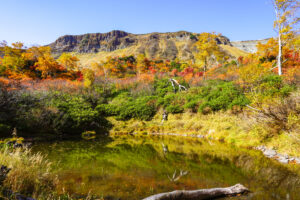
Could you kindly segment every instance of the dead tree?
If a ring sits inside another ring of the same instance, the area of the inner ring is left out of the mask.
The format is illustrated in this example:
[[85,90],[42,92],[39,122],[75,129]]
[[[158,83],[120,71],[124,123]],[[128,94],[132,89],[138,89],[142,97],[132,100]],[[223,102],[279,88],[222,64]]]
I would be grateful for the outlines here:
[[236,185],[230,187],[222,188],[204,189],[187,191],[183,190],[179,190],[171,192],[157,194],[143,199],[144,200],[198,200],[213,199],[226,196],[231,196],[246,193],[250,191],[247,188],[240,184],[236,184]]
[[163,123],[163,122],[168,120],[168,112],[164,110],[163,112],[162,119],[162,125]]
[[180,84],[179,83],[177,80],[171,78],[169,79],[172,85],[174,92],[175,93],[176,93],[176,89],[175,85],[177,85],[179,89],[179,91],[183,90],[187,90],[188,89],[184,86]]

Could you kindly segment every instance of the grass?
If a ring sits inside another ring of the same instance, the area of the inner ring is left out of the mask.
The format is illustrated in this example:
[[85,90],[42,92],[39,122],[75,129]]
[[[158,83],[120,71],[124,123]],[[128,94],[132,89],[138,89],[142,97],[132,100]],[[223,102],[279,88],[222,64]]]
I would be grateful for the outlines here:
[[11,170],[5,180],[3,186],[15,192],[18,192],[25,195],[29,195],[36,198],[45,193],[45,192],[50,193],[55,187],[58,181],[56,176],[51,173],[52,165],[47,159],[39,153],[33,154],[29,149],[23,149],[19,148],[15,150],[12,150],[7,147],[2,147],[0,150],[0,163],[12,169]]
[[244,57],[248,55],[248,53],[242,50],[232,46],[226,45],[220,45],[222,49],[223,49],[229,53],[229,54],[235,56],[233,57],[239,58],[240,56]]
[[[47,160],[45,156],[40,153],[32,153],[30,149],[19,148],[14,150],[7,147],[0,147],[0,164],[6,166],[11,169],[4,181],[2,187],[0,185],[0,189],[10,190],[15,193],[20,194],[41,200],[73,200],[74,198],[66,192],[62,192],[58,193],[57,190],[60,182],[57,173],[58,167],[58,163],[54,164],[48,160]],[[86,194],[84,198],[79,199],[85,200],[89,200],[94,199],[90,194]],[[2,195],[0,191],[0,199],[2,199]],[[15,199],[12,195],[9,199]],[[4,199],[9,198],[5,195]]]
[[74,53],[75,56],[79,58],[80,62],[81,65],[86,67],[87,66],[91,66],[91,64],[95,62],[98,63],[102,61],[106,61],[106,58],[109,57],[120,57],[124,55],[134,55],[137,47],[133,46],[132,47],[128,47],[123,49],[119,49],[111,52],[102,51],[97,53],[83,53],[85,54],[78,53]]

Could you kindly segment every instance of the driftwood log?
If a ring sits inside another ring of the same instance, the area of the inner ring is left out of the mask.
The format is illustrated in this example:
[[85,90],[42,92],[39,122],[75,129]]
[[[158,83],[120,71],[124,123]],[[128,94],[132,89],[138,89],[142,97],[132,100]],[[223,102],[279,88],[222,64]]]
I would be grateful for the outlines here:
[[247,188],[240,184],[236,184],[236,185],[230,187],[222,188],[204,189],[187,191],[183,190],[181,190],[153,195],[142,200],[199,200],[212,199],[227,196],[231,196],[246,193],[250,191]]

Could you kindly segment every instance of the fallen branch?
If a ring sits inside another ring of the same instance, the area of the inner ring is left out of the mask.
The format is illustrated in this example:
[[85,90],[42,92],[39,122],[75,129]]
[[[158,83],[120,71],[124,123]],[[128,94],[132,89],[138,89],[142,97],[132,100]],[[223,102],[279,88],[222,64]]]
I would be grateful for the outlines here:
[[241,194],[249,192],[247,188],[240,184],[236,184],[236,185],[230,187],[224,188],[203,189],[190,191],[180,190],[166,193],[162,193],[154,195],[153,195],[142,200],[199,200],[212,199],[227,196],[229,196]]

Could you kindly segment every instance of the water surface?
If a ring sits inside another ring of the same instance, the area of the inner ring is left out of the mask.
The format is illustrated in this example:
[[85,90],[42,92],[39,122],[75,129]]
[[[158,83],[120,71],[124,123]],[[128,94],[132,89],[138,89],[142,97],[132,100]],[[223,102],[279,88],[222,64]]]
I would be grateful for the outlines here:
[[[225,187],[240,183],[246,186],[252,191],[249,195],[233,199],[300,199],[300,179],[297,173],[298,168],[292,169],[264,157],[260,152],[239,148],[213,141],[207,141],[200,139],[179,137],[145,136],[120,136],[118,137],[101,137],[91,140],[74,140],[54,142],[45,142],[34,145],[33,151],[40,151],[47,156],[49,160],[53,162],[59,175],[60,183],[58,190],[67,192],[78,197],[90,194],[96,195],[105,199],[117,199],[132,200],[141,199],[150,195],[163,192],[185,189],[186,190],[204,188]],[[187,173],[175,181],[181,171]],[[167,147],[163,151],[163,145]]]

